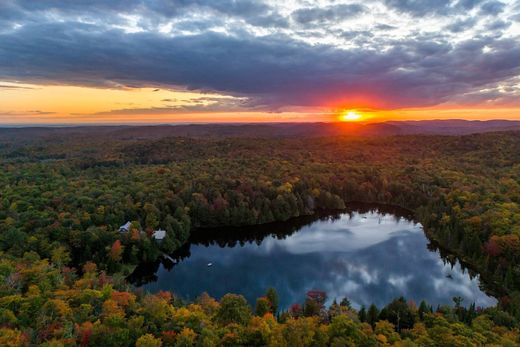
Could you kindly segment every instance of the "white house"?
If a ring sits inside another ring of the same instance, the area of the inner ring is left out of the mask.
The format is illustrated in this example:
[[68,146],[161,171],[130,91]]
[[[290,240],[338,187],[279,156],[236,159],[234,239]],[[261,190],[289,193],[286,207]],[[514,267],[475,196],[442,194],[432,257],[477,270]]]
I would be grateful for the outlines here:
[[131,227],[131,223],[129,220],[128,222],[121,226],[120,225],[119,232],[124,233],[129,231]]
[[160,229],[153,231],[153,235],[152,235],[155,240],[161,241],[165,238],[166,234],[166,231],[161,229]]

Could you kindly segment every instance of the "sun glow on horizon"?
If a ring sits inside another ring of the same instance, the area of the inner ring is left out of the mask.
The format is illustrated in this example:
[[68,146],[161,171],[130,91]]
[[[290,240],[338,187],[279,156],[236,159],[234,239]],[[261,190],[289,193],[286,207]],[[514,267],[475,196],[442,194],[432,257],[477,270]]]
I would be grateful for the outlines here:
[[344,122],[354,122],[363,120],[364,116],[359,113],[355,111],[351,110],[346,110],[348,111],[345,111],[340,114],[340,120]]
[[288,107],[277,110],[249,108],[242,105],[243,98],[224,94],[154,87],[130,88],[99,88],[80,86],[33,84],[5,81],[0,80],[0,125],[26,125],[47,124],[52,125],[75,124],[153,124],[188,123],[253,123],[276,122],[325,122],[360,123],[409,120],[454,119],[478,120],[501,119],[520,120],[520,105],[448,105],[408,108],[388,109],[358,105],[353,103],[336,106],[328,105],[305,107]]

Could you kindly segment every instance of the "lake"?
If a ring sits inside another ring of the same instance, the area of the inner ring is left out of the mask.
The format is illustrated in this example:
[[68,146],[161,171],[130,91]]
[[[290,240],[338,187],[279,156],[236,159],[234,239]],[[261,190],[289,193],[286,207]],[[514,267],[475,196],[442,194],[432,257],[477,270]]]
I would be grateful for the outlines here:
[[344,297],[348,298],[356,308],[374,303],[380,307],[401,296],[418,303],[423,299],[435,306],[439,304],[452,304],[452,297],[459,296],[464,299],[463,304],[468,305],[473,302],[482,307],[496,305],[496,300],[483,292],[479,287],[478,276],[472,275],[456,261],[451,263],[441,257],[440,253],[427,239],[420,224],[414,222],[409,213],[392,207],[373,205],[351,205],[347,211],[335,214],[296,218],[287,222],[244,228],[207,229],[195,232],[189,243],[170,258],[157,263],[139,266],[130,278],[132,282],[148,291],[170,290],[183,299],[193,300],[204,291],[217,299],[230,292],[244,295],[251,304],[271,286],[277,289],[280,299],[280,308],[287,308],[294,303],[302,303],[308,290],[321,290],[327,293],[329,303],[335,298],[339,301]]

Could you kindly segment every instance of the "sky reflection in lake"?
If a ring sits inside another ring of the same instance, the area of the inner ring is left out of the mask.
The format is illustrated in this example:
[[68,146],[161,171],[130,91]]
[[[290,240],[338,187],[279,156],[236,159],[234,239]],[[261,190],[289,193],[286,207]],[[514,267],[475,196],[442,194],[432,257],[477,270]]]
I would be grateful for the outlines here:
[[428,242],[420,225],[394,215],[372,211],[367,213],[352,212],[340,215],[338,219],[317,220],[282,238],[269,234],[255,242],[239,242],[231,246],[227,243],[223,247],[215,242],[209,242],[209,245],[193,244],[189,246],[189,256],[180,261],[169,270],[161,265],[156,273],[157,281],[146,284],[145,288],[153,292],[160,290],[170,290],[186,299],[193,299],[204,291],[217,298],[229,292],[242,294],[252,303],[271,286],[276,288],[280,296],[281,306],[287,308],[291,303],[302,302],[308,290],[319,289],[327,292],[329,299],[348,297],[355,307],[375,303],[381,307],[400,295],[418,302],[423,299],[434,305],[451,303],[454,296],[462,296],[465,304],[476,302],[477,306],[489,306],[497,302],[480,291],[477,278],[471,279],[468,273],[463,271],[458,263],[453,266],[445,264],[439,253],[428,250]]

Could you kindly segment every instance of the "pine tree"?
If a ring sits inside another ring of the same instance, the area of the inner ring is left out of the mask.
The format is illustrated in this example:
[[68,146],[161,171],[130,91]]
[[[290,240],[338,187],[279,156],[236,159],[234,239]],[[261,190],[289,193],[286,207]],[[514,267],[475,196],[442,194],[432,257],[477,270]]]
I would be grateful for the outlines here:
[[378,321],[379,311],[375,305],[373,304],[371,304],[368,311],[367,317],[367,321],[372,327],[373,328],[375,327],[375,323]]
[[276,289],[272,288],[269,288],[266,293],[266,297],[269,301],[271,305],[271,308],[273,315],[277,316],[276,315],[278,311],[279,299]]
[[358,317],[361,322],[366,322],[367,320],[367,314],[364,304],[359,311],[358,313]]

